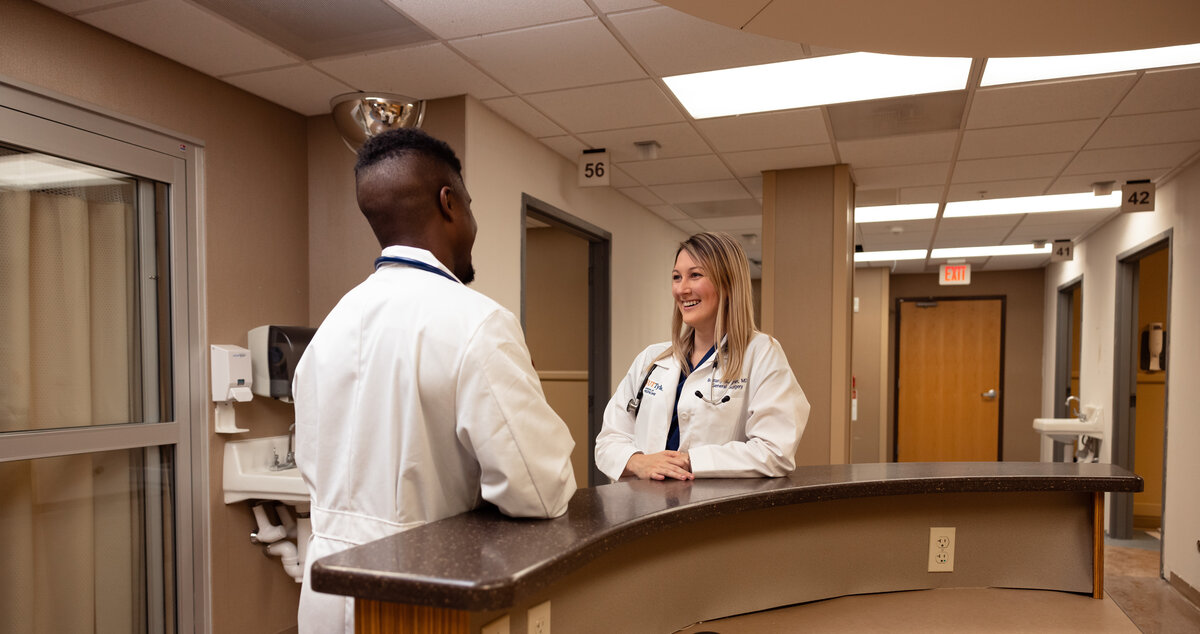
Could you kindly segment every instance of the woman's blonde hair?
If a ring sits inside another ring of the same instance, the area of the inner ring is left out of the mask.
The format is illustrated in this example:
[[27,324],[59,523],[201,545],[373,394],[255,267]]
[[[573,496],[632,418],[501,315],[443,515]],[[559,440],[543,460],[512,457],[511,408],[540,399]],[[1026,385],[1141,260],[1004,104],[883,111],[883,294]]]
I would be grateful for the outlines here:
[[[744,354],[756,331],[752,307],[752,292],[748,259],[740,245],[732,236],[724,233],[705,232],[694,235],[681,243],[676,253],[676,259],[680,252],[686,251],[702,270],[716,290],[718,300],[714,341],[721,342],[725,338],[725,344],[716,351],[718,367],[722,369],[722,380],[729,381],[740,377]],[[686,374],[694,348],[694,329],[684,323],[679,306],[675,302],[672,320],[672,345],[658,359],[674,356]]]

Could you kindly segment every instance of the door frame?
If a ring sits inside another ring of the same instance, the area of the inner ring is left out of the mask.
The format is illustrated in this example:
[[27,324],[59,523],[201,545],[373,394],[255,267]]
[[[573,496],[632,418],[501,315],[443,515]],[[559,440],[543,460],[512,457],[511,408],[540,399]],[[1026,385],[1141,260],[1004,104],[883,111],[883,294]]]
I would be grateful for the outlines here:
[[[1143,258],[1163,249],[1168,249],[1167,276],[1167,315],[1165,327],[1168,337],[1171,330],[1171,293],[1173,273],[1173,229],[1169,229],[1116,255],[1116,278],[1113,361],[1113,416],[1111,434],[1110,463],[1132,471],[1134,465],[1136,417],[1136,370],[1134,366],[1139,343],[1135,318],[1138,302],[1139,262]],[[1108,532],[1111,537],[1118,539],[1132,539],[1133,507],[1133,493],[1110,493]],[[1167,477],[1167,436],[1169,432],[1169,385],[1164,384],[1163,428],[1163,495],[1161,536],[1164,547],[1166,542],[1166,516],[1169,510],[1166,505]]]
[[520,230],[521,234],[521,286],[520,303],[522,328],[525,328],[526,298],[526,242],[527,218],[532,218],[588,241],[588,322],[588,487],[609,481],[595,464],[595,440],[602,427],[604,408],[610,398],[611,348],[611,233],[523,192]]
[[[1053,412],[1055,418],[1065,418],[1070,414],[1066,406],[1067,392],[1070,388],[1070,376],[1072,365],[1074,326],[1077,317],[1074,313],[1072,294],[1077,287],[1080,292],[1080,314],[1083,310],[1083,275],[1080,275],[1056,287],[1056,330],[1054,371]],[[1065,459],[1066,443],[1054,441],[1054,457],[1056,461]],[[1078,321],[1082,322],[1081,314]]]
[[892,406],[892,462],[899,462],[900,372],[901,330],[901,305],[905,302],[930,302],[984,300],[999,300],[1001,309],[1000,324],[1000,339],[997,435],[997,461],[1003,461],[1004,423],[1004,400],[1006,396],[1005,379],[1006,357],[1006,334],[1007,300],[1005,295],[966,295],[962,296],[948,296],[896,297],[894,306],[895,324],[894,358],[892,384],[893,401]]

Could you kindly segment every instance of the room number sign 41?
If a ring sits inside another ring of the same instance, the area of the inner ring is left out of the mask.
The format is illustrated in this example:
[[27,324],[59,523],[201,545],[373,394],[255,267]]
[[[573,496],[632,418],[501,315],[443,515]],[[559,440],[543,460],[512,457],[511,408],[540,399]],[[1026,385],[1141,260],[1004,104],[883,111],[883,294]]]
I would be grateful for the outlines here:
[[608,186],[610,182],[610,172],[609,155],[605,149],[584,149],[579,160],[578,183],[580,187],[601,186]]

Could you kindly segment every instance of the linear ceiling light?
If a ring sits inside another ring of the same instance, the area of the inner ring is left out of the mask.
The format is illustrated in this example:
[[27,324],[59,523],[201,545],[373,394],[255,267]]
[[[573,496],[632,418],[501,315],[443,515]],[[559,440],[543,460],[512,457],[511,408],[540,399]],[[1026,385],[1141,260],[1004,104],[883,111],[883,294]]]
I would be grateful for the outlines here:
[[1047,254],[1051,252],[1052,244],[1047,244],[1042,247],[1036,247],[1031,244],[1020,244],[1018,245],[1007,245],[976,247],[944,248],[934,248],[931,254],[931,259],[945,259],[1000,256],[1027,255]]
[[1200,63],[1200,43],[1167,47],[1105,53],[1019,58],[988,58],[980,86],[986,86],[1090,75]]
[[932,219],[936,217],[939,203],[923,203],[921,204],[908,204],[860,207],[855,208],[855,224]]
[[998,215],[1092,210],[1111,210],[1121,206],[1121,193],[1117,191],[1105,196],[1096,196],[1090,192],[1084,193],[1021,197],[948,202],[943,214],[944,218]]
[[913,249],[911,250],[901,250],[866,252],[855,252],[854,257],[855,263],[866,262],[893,261],[924,259],[927,253],[927,249]]
[[692,116],[696,119],[815,106],[820,105],[965,89],[971,63],[969,58],[917,57],[858,52],[667,77],[663,80]]

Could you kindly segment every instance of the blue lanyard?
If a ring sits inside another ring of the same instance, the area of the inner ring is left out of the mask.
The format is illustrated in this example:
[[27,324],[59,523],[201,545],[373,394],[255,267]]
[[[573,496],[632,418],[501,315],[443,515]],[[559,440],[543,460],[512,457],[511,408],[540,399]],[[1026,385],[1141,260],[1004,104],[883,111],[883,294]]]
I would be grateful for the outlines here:
[[378,270],[380,266],[386,263],[396,263],[405,264],[415,268],[442,276],[454,282],[459,282],[453,276],[441,269],[424,262],[410,258],[390,256],[381,256],[375,260],[375,269]]

